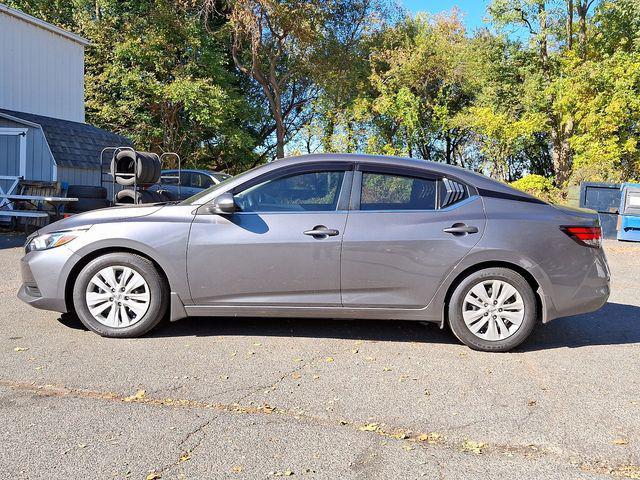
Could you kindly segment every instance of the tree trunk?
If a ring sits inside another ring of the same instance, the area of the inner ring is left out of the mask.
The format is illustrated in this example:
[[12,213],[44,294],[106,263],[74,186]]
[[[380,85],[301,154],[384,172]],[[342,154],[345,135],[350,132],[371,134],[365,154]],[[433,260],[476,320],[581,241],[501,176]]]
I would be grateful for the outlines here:
[[549,70],[548,54],[547,25],[547,15],[545,1],[539,3],[538,8],[539,34],[539,56],[541,64],[541,68],[547,79],[550,79]]
[[566,28],[567,42],[567,46],[568,50],[572,50],[573,46],[573,23],[574,7],[573,0],[568,0],[567,9],[567,21]]
[[446,144],[445,151],[445,159],[447,164],[452,164],[452,156],[451,139],[449,135],[446,135],[445,139],[446,141],[445,146]]
[[579,53],[582,60],[585,60],[587,56],[587,18],[588,12],[591,2],[588,0],[579,0],[576,6],[576,10],[578,15],[578,43]]
[[568,180],[571,173],[572,162],[571,147],[570,149],[569,139],[573,132],[573,120],[571,119],[563,126],[559,125],[557,128],[553,128],[551,133],[552,143],[552,157],[554,170],[556,177],[555,182],[557,187],[563,187]]

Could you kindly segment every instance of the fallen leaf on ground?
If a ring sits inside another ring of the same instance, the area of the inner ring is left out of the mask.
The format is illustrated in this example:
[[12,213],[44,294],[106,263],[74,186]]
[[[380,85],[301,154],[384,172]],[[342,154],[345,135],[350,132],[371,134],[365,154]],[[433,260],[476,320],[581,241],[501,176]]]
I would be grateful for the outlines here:
[[296,372],[295,372],[290,376],[294,379],[299,379],[301,378],[301,374]]
[[15,347],[14,350],[16,352],[28,351],[30,349],[27,347]]
[[359,428],[361,429],[359,430],[366,431],[377,431],[379,428],[379,424],[375,423],[368,423]]
[[527,405],[530,406],[534,406],[538,403],[537,402],[536,400],[531,400],[527,402]]
[[432,444],[440,442],[443,438],[444,437],[440,434],[436,432],[432,432],[427,434],[422,434],[417,437],[418,441],[425,442]]
[[469,440],[465,440],[462,445],[462,449],[463,451],[470,452],[476,454],[481,454],[483,450],[487,445],[485,443],[477,442]]
[[333,362],[334,360],[334,358],[332,357],[327,357],[326,360],[328,362]]
[[258,346],[256,347],[262,346],[262,343],[260,342],[255,342],[254,341],[253,346]]
[[124,402],[129,402],[133,401],[140,400],[145,397],[146,391],[147,390],[142,389],[138,390],[137,390],[135,394],[124,398]]
[[290,476],[294,475],[294,472],[290,470],[286,470],[284,473],[285,476]]
[[613,440],[612,444],[613,443],[615,445],[626,445],[629,443],[628,440],[621,438],[620,438]]
[[189,460],[191,458],[191,454],[189,452],[185,452],[180,456],[179,461],[182,462]]
[[145,480],[157,480],[161,478],[161,475],[157,473],[151,473],[149,474],[148,474]]
[[622,466],[617,468],[610,472],[611,474],[632,479],[640,479],[640,466],[634,465],[629,465],[627,466]]
[[238,473],[242,472],[242,466],[235,466],[231,469],[233,473]]
[[392,369],[388,367],[384,367],[383,370],[385,372],[391,371]]

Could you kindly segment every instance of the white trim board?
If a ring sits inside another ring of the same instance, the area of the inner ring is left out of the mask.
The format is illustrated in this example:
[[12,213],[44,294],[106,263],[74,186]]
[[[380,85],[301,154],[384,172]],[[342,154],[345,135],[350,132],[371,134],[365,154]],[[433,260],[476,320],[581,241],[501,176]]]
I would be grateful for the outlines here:
[[27,129],[9,128],[0,128],[0,135],[15,136],[20,136],[19,168],[19,175],[24,178],[26,175],[26,155],[27,151],[26,146],[27,133]]

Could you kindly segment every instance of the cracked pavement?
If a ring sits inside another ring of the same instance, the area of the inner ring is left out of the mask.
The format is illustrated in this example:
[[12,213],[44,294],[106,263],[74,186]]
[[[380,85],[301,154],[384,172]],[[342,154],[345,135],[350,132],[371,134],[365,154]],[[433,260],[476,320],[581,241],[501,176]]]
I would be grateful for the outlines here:
[[409,322],[269,319],[195,318],[168,324],[143,339],[108,340],[86,331],[73,317],[31,309],[15,298],[19,283],[17,262],[23,252],[5,238],[0,244],[0,320],[0,404],[2,448],[0,478],[68,478],[263,479],[285,476],[315,479],[462,478],[640,478],[640,245],[607,241],[606,248],[613,275],[611,301],[599,312],[554,321],[538,328],[524,345],[510,354],[472,352],[436,326]]

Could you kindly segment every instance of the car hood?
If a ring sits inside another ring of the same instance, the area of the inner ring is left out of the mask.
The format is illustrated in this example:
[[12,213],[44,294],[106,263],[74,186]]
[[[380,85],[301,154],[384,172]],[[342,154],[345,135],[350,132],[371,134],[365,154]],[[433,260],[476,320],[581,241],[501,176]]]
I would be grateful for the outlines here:
[[165,206],[162,204],[144,204],[140,205],[135,205],[116,207],[94,210],[74,215],[56,222],[50,224],[38,230],[34,235],[39,235],[62,230],[67,230],[85,227],[100,223],[107,223],[117,221],[125,221],[132,218],[137,218],[153,214]]

